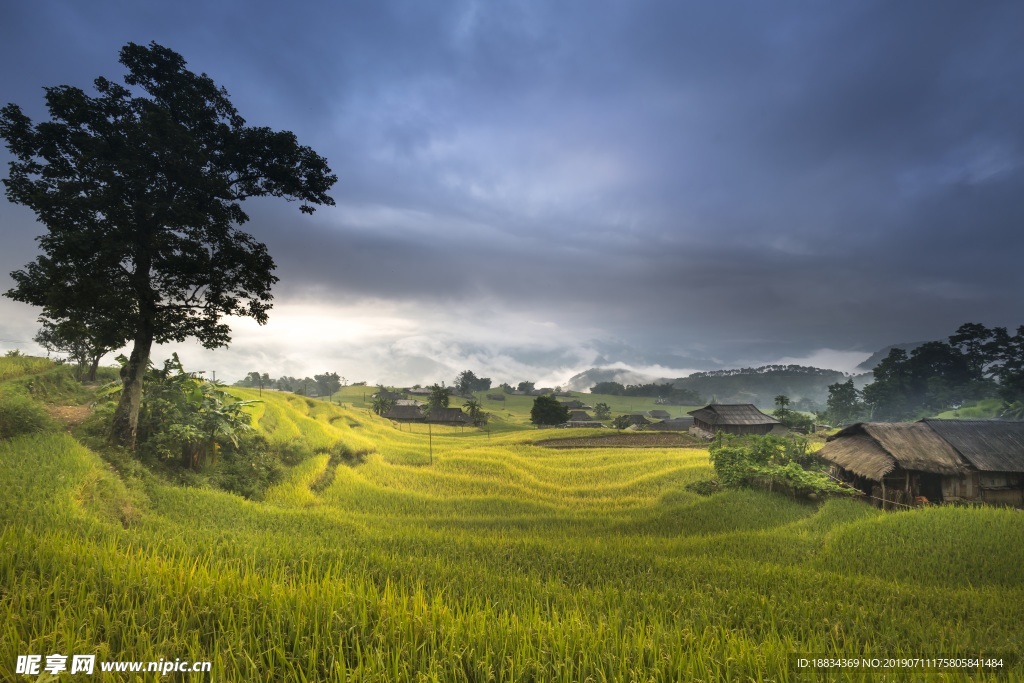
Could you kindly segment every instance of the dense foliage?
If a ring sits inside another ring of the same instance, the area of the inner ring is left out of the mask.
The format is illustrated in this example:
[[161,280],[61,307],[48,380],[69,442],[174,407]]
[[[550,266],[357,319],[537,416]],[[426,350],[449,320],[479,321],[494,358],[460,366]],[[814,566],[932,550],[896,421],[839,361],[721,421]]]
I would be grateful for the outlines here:
[[[251,431],[249,415],[244,410],[255,402],[238,400],[226,392],[222,386],[185,371],[177,355],[173,354],[160,368],[151,366],[147,374],[140,415],[138,443],[140,454],[160,460],[178,460],[182,466],[199,471],[205,464],[215,464],[218,453],[226,447],[240,448],[242,436]],[[122,389],[118,383],[105,392],[107,396],[115,396]],[[119,360],[126,362],[123,356]]]
[[988,328],[976,323],[965,323],[946,341],[935,341],[921,344],[908,353],[900,348],[893,348],[874,370],[874,382],[863,389],[863,400],[871,410],[872,419],[887,421],[910,420],[958,407],[967,401],[999,396],[1009,405],[1024,398],[1024,325],[1013,336],[1003,327]]
[[456,377],[453,387],[459,395],[466,396],[474,392],[490,390],[492,382],[490,378],[484,377],[478,377],[470,370],[464,370]]
[[773,412],[773,416],[789,429],[807,434],[813,431],[814,427],[814,422],[813,418],[790,408],[791,402],[787,396],[783,395],[775,396],[775,404],[776,408]]
[[531,422],[539,426],[543,425],[550,426],[565,423],[569,417],[569,409],[552,396],[538,396],[534,401],[530,414]]
[[753,486],[787,491],[796,496],[835,494],[856,495],[856,490],[838,484],[825,473],[825,462],[808,449],[806,440],[795,437],[781,438],[770,435],[764,436],[736,437],[719,432],[709,450],[711,462],[721,485],[728,488]]

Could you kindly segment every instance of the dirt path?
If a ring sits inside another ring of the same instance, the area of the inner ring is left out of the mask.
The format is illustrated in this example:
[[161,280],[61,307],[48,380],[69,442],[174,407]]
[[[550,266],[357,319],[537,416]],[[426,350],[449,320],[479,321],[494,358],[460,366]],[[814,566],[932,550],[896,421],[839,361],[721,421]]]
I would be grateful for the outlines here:
[[51,417],[69,429],[81,423],[87,418],[91,411],[87,404],[82,406],[47,406],[47,411]]

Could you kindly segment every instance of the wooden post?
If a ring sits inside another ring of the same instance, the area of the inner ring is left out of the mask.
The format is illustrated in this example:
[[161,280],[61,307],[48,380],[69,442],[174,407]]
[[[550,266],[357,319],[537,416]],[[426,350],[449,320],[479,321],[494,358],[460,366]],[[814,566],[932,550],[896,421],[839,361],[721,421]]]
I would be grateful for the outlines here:
[[884,474],[881,482],[882,498],[882,509],[885,510],[886,508],[886,489],[884,479]]

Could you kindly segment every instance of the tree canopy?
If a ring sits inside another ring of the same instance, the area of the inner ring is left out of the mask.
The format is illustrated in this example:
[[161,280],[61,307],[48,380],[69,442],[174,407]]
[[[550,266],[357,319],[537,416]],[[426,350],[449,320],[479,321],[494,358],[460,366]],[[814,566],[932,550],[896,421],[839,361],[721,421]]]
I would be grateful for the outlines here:
[[537,396],[531,409],[531,422],[538,425],[554,425],[561,424],[569,420],[569,409],[552,396]]
[[39,238],[42,255],[12,276],[16,284],[6,296],[43,308],[45,316],[55,320],[79,320],[90,311],[122,321],[125,339],[134,345],[122,372],[124,390],[114,418],[114,440],[135,448],[143,380],[153,344],[196,337],[206,349],[227,345],[231,335],[223,316],[248,316],[263,324],[271,307],[274,263],[265,246],[237,227],[249,219],[240,204],[247,198],[269,196],[299,201],[302,213],[312,213],[315,205],[334,205],[327,192],[336,181],[324,158],[298,143],[294,133],[247,126],[222,89],[208,75],[192,73],[180,55],[155,43],[145,46],[130,43],[120,50],[120,63],[128,69],[123,86],[102,77],[95,79],[95,97],[68,84],[44,89],[50,120],[35,125],[14,103],[0,109],[0,132],[13,156],[5,183],[7,199],[31,208],[48,232]]

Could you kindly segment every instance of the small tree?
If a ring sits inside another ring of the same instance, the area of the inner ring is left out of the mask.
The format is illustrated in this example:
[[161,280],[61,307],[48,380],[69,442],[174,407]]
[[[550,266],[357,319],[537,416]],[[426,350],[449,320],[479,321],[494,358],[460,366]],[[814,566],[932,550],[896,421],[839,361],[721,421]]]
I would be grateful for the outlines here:
[[531,422],[539,426],[544,425],[556,425],[564,423],[569,419],[569,409],[560,403],[557,399],[552,396],[540,396],[535,399],[531,412]]
[[65,354],[78,365],[78,377],[90,382],[95,381],[100,360],[107,353],[121,347],[125,343],[124,330],[120,321],[104,321],[96,319],[85,320],[68,317],[58,319],[44,315],[39,320],[43,326],[33,339],[48,351]]
[[517,389],[519,391],[527,394],[531,392],[535,389],[535,383],[531,381],[523,381],[518,384]]
[[623,414],[616,417],[613,421],[612,426],[618,430],[622,430],[634,424],[634,423],[630,415]]
[[599,420],[605,420],[610,418],[611,414],[611,408],[607,403],[601,402],[595,405],[594,408],[595,417]]
[[389,412],[396,405],[396,401],[379,392],[371,403],[372,411],[378,415],[383,416]]
[[826,406],[826,414],[831,424],[836,425],[854,421],[861,417],[865,412],[866,407],[862,399],[861,392],[855,388],[853,378],[843,383],[838,383],[828,386],[828,397]]
[[319,395],[329,397],[341,389],[341,380],[337,373],[330,372],[314,376]]
[[427,413],[435,412],[441,409],[449,407],[451,392],[450,387],[445,387],[442,381],[442,385],[434,384],[429,387],[431,393],[427,400]]
[[487,415],[483,410],[479,400],[474,398],[472,399],[468,399],[463,405],[467,412],[471,421],[474,426],[481,426],[487,422]]

